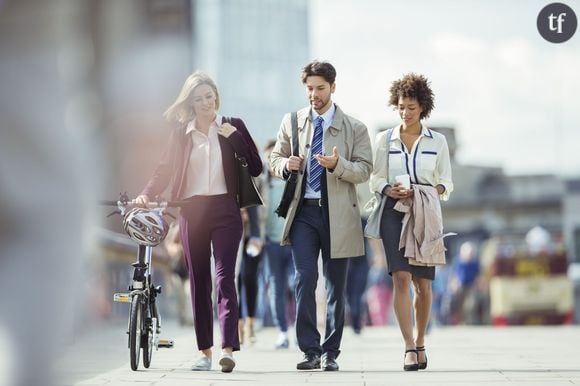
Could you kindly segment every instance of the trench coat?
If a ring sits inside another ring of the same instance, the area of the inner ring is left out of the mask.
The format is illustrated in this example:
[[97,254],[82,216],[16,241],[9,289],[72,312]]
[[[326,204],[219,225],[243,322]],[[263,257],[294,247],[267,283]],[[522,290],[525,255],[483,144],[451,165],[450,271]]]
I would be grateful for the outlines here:
[[[364,255],[364,242],[356,185],[368,181],[372,168],[372,147],[366,126],[361,122],[345,114],[337,105],[332,123],[324,133],[324,154],[332,154],[335,145],[338,151],[339,157],[336,167],[332,170],[327,169],[323,174],[326,179],[328,209],[330,233],[330,258],[344,258]],[[290,114],[285,114],[277,135],[277,141],[270,158],[271,168],[274,175],[281,178],[286,177],[285,166],[292,152],[292,134]],[[303,197],[307,160],[305,159],[298,174],[297,187],[286,217],[282,237],[282,245],[290,245],[289,235],[292,224]],[[308,155],[312,137],[313,125],[311,121],[311,108],[307,107],[297,111],[298,124],[299,154]]]

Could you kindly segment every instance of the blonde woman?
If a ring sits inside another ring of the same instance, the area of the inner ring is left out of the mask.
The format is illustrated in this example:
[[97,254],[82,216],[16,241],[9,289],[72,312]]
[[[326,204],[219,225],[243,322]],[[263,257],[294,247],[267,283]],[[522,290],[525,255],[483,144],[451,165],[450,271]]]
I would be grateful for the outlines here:
[[[392,83],[390,90],[389,105],[399,112],[401,123],[393,128],[378,134],[375,139],[374,168],[370,180],[371,191],[378,192],[387,197],[381,221],[381,236],[386,254],[388,270],[393,279],[394,308],[405,345],[404,371],[414,371],[427,368],[427,358],[424,342],[432,301],[432,284],[435,274],[435,265],[445,261],[442,252],[425,257],[428,263],[409,257],[411,248],[400,248],[405,214],[400,209],[404,201],[409,202],[416,194],[418,200],[424,193],[432,195],[435,208],[438,208],[438,198],[446,201],[453,189],[449,151],[445,137],[441,134],[428,129],[421,121],[429,116],[434,106],[434,97],[428,80],[424,76],[410,73]],[[425,211],[424,222],[434,224],[441,220],[440,209],[429,212]],[[414,303],[416,332],[413,336],[413,305],[410,293],[411,283],[415,291]],[[413,246],[420,241],[415,238]],[[442,234],[438,241],[442,244]],[[419,209],[415,208],[413,212],[417,213]],[[438,260],[431,259],[436,255]],[[400,182],[406,180],[407,184]]]
[[235,282],[235,267],[237,252],[242,234],[242,223],[237,199],[238,183],[236,154],[246,158],[251,175],[258,176],[262,171],[262,165],[257,148],[243,121],[238,118],[225,118],[217,113],[220,103],[219,94],[215,83],[207,74],[196,72],[188,77],[176,101],[164,114],[165,118],[178,124],[170,135],[169,142],[161,161],[147,185],[137,199],[139,205],[146,206],[150,198],[160,193],[169,185],[172,199],[187,200],[188,204],[181,209],[180,220],[181,237],[190,278],[194,326],[200,357],[192,366],[193,371],[209,371],[212,365],[213,329],[211,259],[213,246],[216,277],[218,312],[221,336],[221,356],[219,362],[222,372],[231,372],[236,365],[232,353],[240,348],[238,332],[238,304]]

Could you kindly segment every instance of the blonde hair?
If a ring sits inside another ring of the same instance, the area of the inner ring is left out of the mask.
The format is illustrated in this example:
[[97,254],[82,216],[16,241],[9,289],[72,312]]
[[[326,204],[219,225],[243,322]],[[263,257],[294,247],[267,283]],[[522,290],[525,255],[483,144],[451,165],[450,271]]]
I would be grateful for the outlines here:
[[220,99],[216,84],[208,75],[200,71],[196,71],[187,78],[175,102],[167,109],[163,115],[169,122],[177,122],[185,124],[194,119],[195,115],[192,105],[191,95],[198,86],[205,84],[209,85],[213,90],[216,96],[216,110],[218,110],[220,105]]

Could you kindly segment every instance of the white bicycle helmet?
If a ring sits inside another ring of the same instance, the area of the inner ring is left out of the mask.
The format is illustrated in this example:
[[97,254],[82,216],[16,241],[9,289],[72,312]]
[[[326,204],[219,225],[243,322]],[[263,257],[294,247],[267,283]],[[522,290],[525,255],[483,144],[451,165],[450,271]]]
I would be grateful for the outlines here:
[[128,235],[135,241],[141,245],[152,246],[158,245],[166,236],[169,228],[167,223],[159,213],[155,211],[143,208],[133,208],[124,215],[123,222],[123,226]]

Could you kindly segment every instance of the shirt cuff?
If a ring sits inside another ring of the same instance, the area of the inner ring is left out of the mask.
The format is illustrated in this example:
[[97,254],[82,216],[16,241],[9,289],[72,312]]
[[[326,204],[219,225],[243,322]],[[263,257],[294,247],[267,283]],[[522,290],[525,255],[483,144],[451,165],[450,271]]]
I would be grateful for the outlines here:
[[288,179],[291,173],[290,172],[285,165],[283,171],[282,176],[284,180],[287,180]]
[[383,195],[385,194],[382,192],[384,192],[386,188],[392,186],[388,183],[386,183],[381,187],[380,194]]

